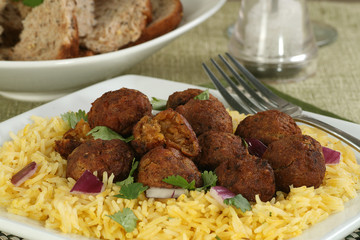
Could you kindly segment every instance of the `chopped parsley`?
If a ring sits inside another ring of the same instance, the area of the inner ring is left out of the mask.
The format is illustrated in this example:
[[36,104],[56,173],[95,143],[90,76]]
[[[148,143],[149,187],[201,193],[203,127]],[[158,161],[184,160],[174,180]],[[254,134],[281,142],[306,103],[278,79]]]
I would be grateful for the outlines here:
[[148,189],[148,187],[143,185],[142,183],[137,182],[135,183],[131,183],[121,186],[119,193],[120,194],[115,195],[115,197],[127,199],[137,199],[140,194]]
[[167,100],[159,99],[155,97],[152,97],[151,103],[154,110],[160,110],[158,111],[165,110],[166,108]]
[[77,123],[82,119],[87,122],[87,115],[85,111],[83,110],[78,110],[78,112],[72,112],[72,111],[61,114],[61,118],[70,125],[71,128],[74,129]]
[[198,95],[193,98],[196,100],[209,100],[210,96],[209,89],[208,89],[204,91]]
[[135,157],[132,162],[132,166],[130,172],[129,171],[129,175],[125,180],[118,182],[116,182],[116,185],[121,186],[133,183],[134,182],[134,178],[133,175],[136,170],[138,166],[139,162],[135,160]]
[[199,191],[203,190],[207,190],[213,186],[215,186],[217,181],[217,175],[211,171],[204,171],[202,174],[203,183],[204,183],[202,187],[200,188],[195,189]]
[[135,137],[131,136],[127,138],[122,137],[121,135],[109,128],[105,126],[97,126],[90,130],[87,135],[92,135],[94,138],[95,139],[110,140],[115,139],[119,139],[125,142],[129,142],[133,140],[134,138]]
[[148,187],[143,185],[142,183],[134,183],[134,179],[133,175],[138,166],[138,162],[133,159],[132,166],[128,178],[120,182],[117,182],[116,185],[121,186],[119,193],[120,194],[115,195],[115,197],[127,199],[137,199],[140,194],[148,189]]
[[243,212],[245,212],[251,210],[251,206],[247,199],[245,198],[240,194],[239,194],[232,198],[228,198],[224,200],[224,203],[227,205],[231,205],[239,209]]
[[161,180],[167,183],[175,186],[180,187],[184,189],[193,190],[195,190],[195,180],[191,181],[190,183],[185,179],[181,176],[177,175],[173,175],[163,179]]
[[129,208],[124,208],[122,212],[120,211],[119,211],[112,215],[105,215],[107,216],[118,223],[124,228],[126,232],[132,232],[136,227],[136,226],[138,219],[131,209]]
[[196,188],[195,187],[195,180],[194,180],[189,183],[186,179],[181,176],[177,175],[173,175],[163,179],[161,180],[169,184],[189,190],[195,190],[199,191],[206,190],[211,187],[216,185],[217,179],[217,178],[216,174],[211,171],[205,171],[201,174],[204,183],[202,187]]

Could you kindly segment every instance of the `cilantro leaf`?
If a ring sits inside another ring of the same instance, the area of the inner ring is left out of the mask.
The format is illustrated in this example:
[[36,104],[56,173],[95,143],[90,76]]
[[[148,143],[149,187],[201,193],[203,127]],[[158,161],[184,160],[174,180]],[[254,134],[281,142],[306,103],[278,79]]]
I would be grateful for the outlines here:
[[138,219],[131,209],[129,208],[124,208],[122,212],[120,211],[119,211],[112,215],[105,215],[107,216],[121,225],[122,225],[126,232],[132,232],[136,227],[136,226]]
[[215,238],[216,240],[220,240],[222,239],[218,236],[216,236]]
[[208,89],[204,91],[198,95],[193,98],[196,100],[209,100],[210,96],[209,89]]
[[133,183],[134,182],[134,178],[133,175],[138,166],[139,162],[135,160],[135,157],[132,162],[132,166],[128,177],[124,180],[119,182],[116,182],[116,185],[121,186]]
[[214,172],[210,171],[204,171],[202,174],[203,183],[204,183],[202,187],[195,189],[199,191],[203,190],[206,190],[211,187],[216,185],[217,179],[218,179],[216,174]]
[[[43,0],[24,0],[22,1],[23,5],[33,7],[35,7],[43,3]],[[21,0],[14,0],[12,1],[18,2]]]
[[241,138],[242,142],[246,149],[248,149],[249,145],[245,139],[243,138]]
[[247,199],[242,196],[243,195],[239,194],[232,198],[228,198],[224,200],[224,203],[227,205],[231,205],[236,207],[237,208],[241,209],[242,212],[247,212],[245,211],[251,210],[251,206]]
[[120,194],[115,195],[115,197],[129,199],[137,199],[140,194],[148,189],[148,187],[143,185],[142,183],[134,183],[134,179],[133,175],[138,166],[139,162],[135,160],[135,157],[133,160],[131,169],[128,178],[120,182],[116,182],[116,185],[121,186],[119,193]]
[[110,140],[115,139],[119,139],[125,142],[129,142],[133,140],[134,138],[135,137],[131,136],[127,138],[122,137],[121,135],[109,128],[105,126],[97,126],[95,127],[89,131],[87,135],[92,135],[94,138],[95,139]]
[[23,0],[23,4],[27,6],[34,7],[35,7],[43,3],[43,0]]
[[72,112],[72,111],[61,114],[61,118],[70,125],[70,127],[74,129],[77,123],[82,119],[84,119],[84,121],[87,121],[87,115],[85,111],[84,110],[80,110],[77,112]]
[[159,99],[155,97],[152,97],[151,103],[154,110],[160,110],[158,111],[165,110],[166,108],[167,100]]
[[181,176],[177,175],[173,175],[163,179],[161,180],[167,183],[175,186],[180,187],[184,189],[193,190],[195,189],[195,180],[194,180],[189,183],[188,183],[186,179],[185,179]]
[[148,187],[143,185],[142,183],[131,183],[122,186],[119,192],[119,194],[115,195],[115,197],[127,199],[137,199],[140,194],[148,189]]
[[127,176],[129,177],[125,179],[122,181],[114,183],[119,186],[129,185],[130,184],[134,183],[134,177],[130,176]]

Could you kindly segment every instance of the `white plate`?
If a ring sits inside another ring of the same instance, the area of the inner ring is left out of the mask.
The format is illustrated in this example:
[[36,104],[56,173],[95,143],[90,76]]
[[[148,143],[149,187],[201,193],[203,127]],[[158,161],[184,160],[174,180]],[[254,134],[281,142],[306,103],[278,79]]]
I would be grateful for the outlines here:
[[0,95],[11,98],[34,101],[44,101],[56,98],[70,92],[100,81],[112,78],[119,75],[127,69],[138,63],[165,46],[173,40],[201,23],[207,19],[220,9],[227,0],[181,0],[183,7],[183,18],[178,28],[162,36],[136,46],[113,52],[87,57],[60,60],[42,61],[0,61]]
[[[4,141],[9,140],[9,131],[16,132],[24,127],[26,124],[31,122],[30,117],[34,115],[46,117],[58,116],[62,113],[69,111],[69,110],[76,111],[80,109],[89,110],[92,102],[106,91],[115,90],[124,87],[136,89],[146,94],[149,98],[154,97],[165,99],[172,93],[176,91],[184,90],[191,87],[198,87],[196,86],[148,77],[132,75],[126,75],[99,83],[63,97],[29,111],[1,123],[0,124],[0,146]],[[360,196],[359,196],[345,204],[345,210],[339,213],[331,215],[330,217],[307,230],[295,240],[322,240],[339,239],[344,237],[360,226]],[[0,230],[31,239],[47,239],[74,239],[73,235],[68,235],[44,228],[37,223],[28,219],[10,214],[0,210]],[[335,126],[360,138],[360,125],[316,114],[308,113],[308,114]],[[216,90],[210,92],[223,101],[223,99]],[[358,163],[360,160],[359,154],[357,155]],[[83,237],[75,237],[80,239]]]

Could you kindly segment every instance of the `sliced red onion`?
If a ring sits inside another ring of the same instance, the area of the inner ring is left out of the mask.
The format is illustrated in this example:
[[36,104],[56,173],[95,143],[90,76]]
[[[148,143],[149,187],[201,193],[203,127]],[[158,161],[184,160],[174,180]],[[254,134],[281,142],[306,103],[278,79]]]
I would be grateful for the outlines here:
[[13,175],[11,179],[11,183],[16,186],[19,186],[28,179],[32,176],[33,176],[37,169],[37,166],[36,162],[31,162],[14,175]]
[[70,191],[71,193],[78,194],[97,194],[101,193],[104,189],[104,185],[93,173],[88,170],[85,170],[81,177],[79,178],[73,187]]
[[210,191],[210,195],[216,200],[223,206],[228,206],[224,204],[224,200],[226,199],[235,197],[235,194],[225,187],[221,186],[213,186],[215,187],[211,187]]
[[178,189],[159,188],[157,187],[151,187],[147,189],[145,193],[146,193],[146,197],[151,198],[177,198],[182,194],[186,193],[185,189],[180,188]]
[[341,153],[332,149],[322,146],[322,149],[325,160],[325,164],[332,165],[334,165],[339,164],[340,160]]
[[254,155],[258,157],[262,157],[263,153],[267,150],[267,146],[259,140],[257,139],[245,139],[248,145],[248,150],[251,155]]

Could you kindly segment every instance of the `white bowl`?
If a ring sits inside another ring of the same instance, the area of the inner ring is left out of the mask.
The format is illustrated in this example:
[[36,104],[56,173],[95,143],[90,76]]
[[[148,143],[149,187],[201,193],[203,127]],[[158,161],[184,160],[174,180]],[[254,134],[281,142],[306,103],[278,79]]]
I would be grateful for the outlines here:
[[38,61],[0,61],[0,95],[10,98],[33,101],[44,101],[52,99],[88,85],[120,75],[121,73],[157,51],[176,38],[199,24],[211,16],[220,9],[227,0],[182,0],[184,14],[183,19],[178,28],[164,35],[152,40],[136,46],[113,52],[87,57],[60,60]]

